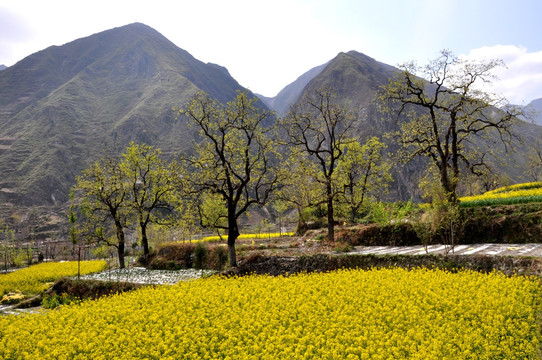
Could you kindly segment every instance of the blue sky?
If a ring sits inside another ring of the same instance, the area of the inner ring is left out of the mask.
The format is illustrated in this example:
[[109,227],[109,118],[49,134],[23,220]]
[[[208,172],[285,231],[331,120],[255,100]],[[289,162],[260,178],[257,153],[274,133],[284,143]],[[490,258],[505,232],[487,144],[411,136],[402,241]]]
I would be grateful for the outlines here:
[[137,21],[153,27],[177,45],[204,62],[212,62],[225,66],[242,85],[257,93],[272,96],[307,70],[328,61],[342,51],[356,50],[390,65],[396,65],[413,59],[422,64],[436,57],[441,49],[448,49],[459,55],[474,58],[502,58],[509,69],[498,72],[500,78],[492,90],[505,95],[512,103],[521,104],[542,97],[542,0],[450,0],[446,1],[430,0],[407,1],[393,0],[356,1],[348,0],[201,0],[185,1],[95,0],[90,2],[51,0],[1,0],[0,5],[0,64],[11,65],[32,53],[53,45],[60,45],[84,36]]

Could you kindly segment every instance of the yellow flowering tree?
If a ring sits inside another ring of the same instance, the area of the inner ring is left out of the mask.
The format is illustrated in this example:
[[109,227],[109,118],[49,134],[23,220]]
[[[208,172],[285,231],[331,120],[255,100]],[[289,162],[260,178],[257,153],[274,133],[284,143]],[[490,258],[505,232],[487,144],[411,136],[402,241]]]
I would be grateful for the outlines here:
[[382,88],[378,97],[383,111],[405,116],[397,136],[405,151],[405,156],[408,160],[418,157],[426,157],[438,169],[440,183],[448,201],[453,203],[457,202],[457,185],[464,171],[467,170],[475,174],[482,174],[488,167],[487,151],[479,151],[471,144],[489,137],[509,147],[514,137],[513,128],[517,117],[523,113],[519,107],[509,105],[504,98],[497,97],[480,90],[479,85],[490,83],[494,78],[493,71],[503,63],[497,60],[478,62],[467,61],[455,56],[445,49],[439,57],[424,66],[419,66],[412,61],[401,66],[401,71]]
[[83,171],[82,175],[77,177],[77,183],[74,189],[75,193],[79,195],[80,207],[82,215],[80,230],[90,242],[102,242],[117,249],[120,269],[125,267],[125,230],[130,220],[130,208],[128,204],[128,194],[125,184],[125,178],[118,159],[107,156],[95,162],[87,169]]
[[166,164],[161,158],[161,150],[145,144],[136,144],[132,142],[123,154],[120,167],[125,178],[128,195],[128,206],[133,210],[136,222],[139,226],[144,255],[149,255],[149,242],[147,236],[147,229],[150,224],[155,223],[160,224],[173,223],[173,211],[179,199],[177,195],[180,185],[180,180],[171,164]]
[[354,223],[359,212],[369,196],[374,196],[378,195],[386,190],[392,180],[390,172],[391,165],[384,161],[383,152],[387,146],[376,137],[370,137],[363,146],[357,141],[347,144],[344,149],[344,156],[340,159],[337,173],[342,189],[339,200],[347,205],[349,209],[351,223]]
[[[201,216],[201,225],[227,231],[227,241],[231,266],[237,266],[235,242],[240,234],[238,220],[253,205],[263,205],[278,185],[278,177],[271,164],[278,156],[275,143],[272,137],[272,113],[257,107],[256,99],[250,99],[245,92],[240,92],[234,100],[224,105],[212,100],[207,94],[199,93],[179,112],[187,117],[190,123],[199,130],[201,142],[196,144],[194,156],[184,159],[190,175],[185,180],[191,194],[209,200],[214,196],[220,199],[223,211],[215,212],[219,217],[208,223]],[[213,196],[201,196],[207,193]]]
[[297,232],[301,233],[305,231],[307,219],[305,214],[307,209],[321,203],[321,195],[324,191],[321,184],[315,181],[314,175],[317,171],[314,163],[310,161],[305,154],[294,151],[291,152],[286,160],[282,162],[280,167],[285,176],[282,177],[282,186],[275,194],[275,198],[280,201],[283,201],[295,208],[298,214]]

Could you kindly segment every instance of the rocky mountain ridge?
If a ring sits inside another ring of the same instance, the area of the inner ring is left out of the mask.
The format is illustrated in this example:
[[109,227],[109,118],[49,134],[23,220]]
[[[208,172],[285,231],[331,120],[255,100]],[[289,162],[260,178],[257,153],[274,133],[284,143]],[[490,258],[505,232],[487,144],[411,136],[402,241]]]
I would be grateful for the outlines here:
[[24,205],[60,204],[66,200],[69,189],[73,184],[77,175],[104,151],[111,154],[120,153],[130,141],[143,142],[163,148],[165,152],[174,153],[188,150],[194,138],[192,131],[181,121],[177,121],[173,107],[183,105],[195,92],[204,91],[221,102],[232,100],[238,90],[244,90],[223,66],[203,63],[175,45],[153,29],[143,24],[136,23],[106,31],[59,46],[53,46],[31,55],[0,73],[0,171],[3,175],[0,181],[0,201]]

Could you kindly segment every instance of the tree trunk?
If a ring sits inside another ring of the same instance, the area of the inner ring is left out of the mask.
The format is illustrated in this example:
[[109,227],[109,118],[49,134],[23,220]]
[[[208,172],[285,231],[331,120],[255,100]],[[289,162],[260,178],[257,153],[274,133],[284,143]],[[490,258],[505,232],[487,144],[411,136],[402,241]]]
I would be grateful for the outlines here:
[[125,243],[124,232],[122,226],[117,225],[117,235],[118,245],[117,249],[118,251],[119,265],[120,269],[124,269],[125,267],[125,261],[124,257],[125,251]]
[[333,205],[332,190],[330,181],[328,181],[327,188],[327,209],[328,231],[328,240],[333,243],[335,238],[334,233],[334,220],[333,211],[334,213]]
[[80,273],[81,259],[81,248],[79,245],[78,250],[78,269],[77,278],[79,281],[80,277]]
[[302,235],[304,232],[306,228],[306,225],[302,215],[302,207],[297,205],[296,207],[298,214],[298,220],[296,232],[297,235]]
[[235,227],[235,229],[230,228],[228,231],[228,239],[227,239],[229,255],[230,266],[233,267],[237,267],[236,254],[235,246],[235,242],[239,235],[239,233],[237,229],[237,227]]
[[449,179],[448,168],[446,164],[447,163],[439,164],[440,168],[439,170],[440,174],[442,188],[444,192],[444,195],[447,201],[451,203],[455,203],[455,199],[456,197],[455,193],[455,189],[453,186],[453,180]]
[[140,220],[140,226],[142,239],[141,240],[142,248],[143,246],[144,255],[148,255],[150,251],[149,248],[148,240],[146,232],[146,228],[147,224],[144,221]]
[[120,269],[124,269],[125,267],[124,251],[125,252],[124,242],[118,244],[118,249],[119,267]]
[[228,239],[228,248],[230,264],[231,267],[237,267],[236,255],[235,242],[234,240],[232,241],[231,242],[229,236]]
[[227,239],[229,255],[230,267],[237,267],[236,253],[235,248],[235,242],[237,238],[238,238],[240,234],[238,228],[237,220],[235,217],[235,208],[229,207],[228,212],[228,239]]

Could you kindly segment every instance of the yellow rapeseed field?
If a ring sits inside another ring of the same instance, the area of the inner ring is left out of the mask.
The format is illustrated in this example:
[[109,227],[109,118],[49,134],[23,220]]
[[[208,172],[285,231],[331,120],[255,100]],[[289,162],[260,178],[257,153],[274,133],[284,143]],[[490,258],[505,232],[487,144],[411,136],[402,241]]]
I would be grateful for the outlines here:
[[460,197],[460,203],[464,206],[475,206],[500,205],[535,202],[542,202],[542,183],[538,182],[533,182],[531,183],[523,183],[499,188],[480,195]]
[[504,193],[509,192],[526,189],[535,189],[542,188],[542,182],[531,182],[527,183],[523,183],[506,186],[502,187],[486,192],[486,194]]
[[328,359],[538,359],[540,354],[540,331],[539,324],[541,287],[535,279],[463,271],[452,273],[440,270],[426,270],[381,269],[377,270],[343,270],[329,273],[305,274],[287,277],[252,276],[236,278],[214,277],[180,283],[174,286],[148,288],[37,314],[0,317],[0,359]]
[[[53,262],[41,263],[6,274],[0,274],[0,295],[13,291],[19,291],[26,294],[36,294],[41,292],[48,288],[51,283],[65,276],[73,276],[77,275],[78,269],[78,263],[75,261],[69,261],[67,262]],[[97,272],[104,270],[107,265],[105,261],[81,261],[81,274]]]
[[[285,232],[281,233],[263,233],[247,234],[243,234],[239,235],[238,239],[240,240],[247,239],[262,239],[273,238],[283,236],[291,236],[295,233],[293,232]],[[211,242],[216,241],[220,241],[221,237],[217,235],[213,235],[215,236],[208,236],[201,239],[200,241],[209,241]],[[227,235],[223,235],[221,239],[227,239]]]

